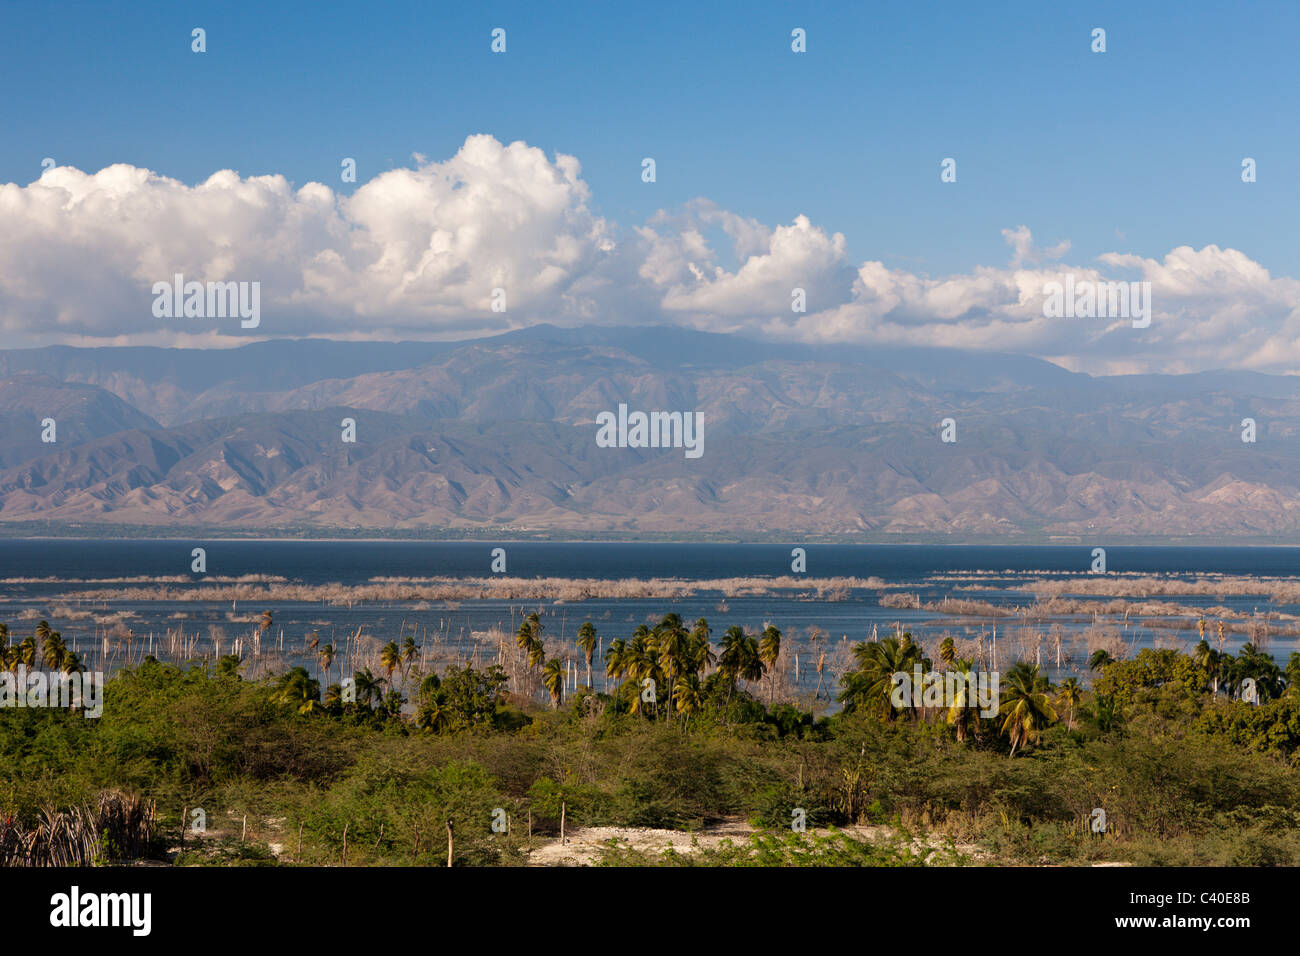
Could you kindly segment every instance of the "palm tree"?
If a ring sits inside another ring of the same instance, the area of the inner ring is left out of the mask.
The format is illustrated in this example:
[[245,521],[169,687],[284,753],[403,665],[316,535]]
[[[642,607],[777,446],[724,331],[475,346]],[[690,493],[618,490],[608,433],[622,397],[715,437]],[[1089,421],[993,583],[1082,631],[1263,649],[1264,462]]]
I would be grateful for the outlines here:
[[339,684],[332,684],[327,687],[324,698],[323,703],[326,708],[332,710],[342,707],[342,692]]
[[17,647],[14,655],[15,665],[15,669],[18,664],[24,665],[29,669],[33,667],[37,659],[37,646],[35,638],[29,636],[22,641]]
[[545,656],[545,651],[543,643],[539,640],[534,640],[529,644],[527,661],[530,668],[535,668],[539,666],[543,663]]
[[1026,744],[1038,740],[1044,728],[1058,719],[1046,693],[1050,686],[1046,678],[1040,675],[1038,666],[1019,662],[1008,671],[1002,684],[1002,697],[999,715],[1002,719],[1001,732],[1007,735],[1011,743],[1010,757],[1014,757],[1016,750]]
[[674,694],[676,680],[685,669],[690,653],[689,635],[679,615],[675,613],[668,613],[653,632],[649,643],[653,648],[656,660],[667,681],[667,692],[670,705],[666,710],[669,724],[672,720]]
[[385,669],[387,680],[390,685],[393,672],[401,665],[401,655],[397,644],[393,641],[389,641],[381,650],[380,659],[381,666]]
[[703,699],[699,675],[694,673],[687,673],[675,687],[674,701],[677,711],[683,715],[683,733],[687,729],[690,717],[699,713],[703,705]]
[[727,681],[727,702],[724,713],[731,713],[731,699],[736,690],[736,682],[751,671],[749,659],[749,639],[745,635],[745,630],[732,624],[723,635],[723,652],[718,655],[718,671]]
[[1223,670],[1223,656],[1211,647],[1203,637],[1200,642],[1194,647],[1193,656],[1196,664],[1205,672],[1212,682],[1212,693],[1217,697],[1220,677]]
[[354,672],[355,689],[358,700],[364,700],[368,709],[372,707],[372,703],[381,699],[384,678],[376,677],[367,666],[362,671]]
[[519,648],[526,650],[532,642],[539,641],[543,628],[538,612],[532,612],[521,623],[516,637]]
[[627,657],[627,645],[623,639],[614,639],[605,650],[606,673],[609,677],[620,681],[626,674],[628,662]]
[[49,631],[44,639],[42,651],[42,660],[46,667],[53,671],[58,671],[61,667],[64,657],[68,651],[58,632]]
[[416,726],[440,734],[449,722],[449,715],[441,697],[435,693],[427,696],[422,696],[421,704],[416,713]]
[[940,660],[948,669],[952,669],[956,659],[955,654],[955,644],[952,636],[946,636],[941,643],[939,655]]
[[269,610],[263,610],[259,624],[259,635],[264,637],[272,626],[273,622],[272,612]]
[[554,709],[558,709],[562,701],[564,686],[564,664],[559,658],[553,658],[545,662],[542,677],[544,685],[551,697]]
[[776,677],[775,667],[780,654],[781,632],[774,626],[768,625],[764,630],[758,646],[758,656],[769,675],[769,707],[774,703],[774,696]]
[[533,612],[522,622],[516,636],[516,641],[519,648],[527,652],[527,663],[529,668],[536,668],[544,662],[545,658],[544,646],[540,638],[540,634],[543,628],[538,613]]
[[1070,677],[1060,684],[1058,694],[1058,702],[1068,708],[1067,727],[1072,730],[1074,726],[1075,712],[1082,699],[1082,687],[1076,678]]
[[765,668],[759,650],[759,639],[752,635],[746,635],[743,646],[742,663],[739,677],[748,683],[755,683],[761,681],[764,676]]
[[586,686],[592,689],[592,664],[597,642],[597,631],[590,621],[585,621],[579,629],[577,641],[575,643],[578,648],[583,651],[586,664],[587,676]]
[[745,634],[741,627],[733,625],[726,630],[722,642],[722,651],[718,658],[718,670],[729,682],[728,703],[741,673],[745,651]]
[[[664,682],[664,673],[660,663],[656,636],[644,624],[637,628],[624,651],[624,665],[627,676],[636,682],[638,686],[643,688],[648,680],[655,689],[653,700],[653,716],[658,717],[658,689]],[[632,698],[632,708],[634,713],[641,713],[642,696],[639,692]]]
[[690,665],[696,673],[702,675],[705,670],[716,661],[716,656],[713,651],[710,641],[711,630],[706,619],[698,618],[690,634],[689,649],[688,655],[690,660]]
[[739,626],[732,626],[725,632],[722,644],[723,650],[718,659],[719,671],[728,682],[728,694],[726,707],[729,712],[731,699],[738,681],[754,682],[762,679],[764,672],[764,665],[759,649],[759,639],[746,634]]
[[411,635],[407,635],[403,642],[402,649],[402,660],[404,668],[403,676],[404,680],[409,676],[410,669],[413,662],[419,654],[419,649],[415,641],[413,632]]
[[971,682],[965,677],[973,670],[973,661],[966,659],[958,659],[954,657],[948,664],[950,670],[960,674],[963,678],[956,688],[957,692],[948,710],[947,722],[955,727],[958,742],[965,741],[972,726],[978,726],[978,701],[971,698]]
[[[34,638],[25,639],[20,646],[19,662],[31,669],[42,655],[42,651],[47,648],[50,636],[54,633],[46,620],[42,619],[35,628]],[[30,652],[28,648],[29,641],[31,648]]]
[[1114,658],[1103,648],[1099,648],[1090,655],[1089,660],[1089,670],[1094,671],[1104,668],[1115,662]]
[[318,681],[311,679],[305,668],[297,666],[282,674],[276,681],[273,699],[293,707],[298,714],[305,714],[313,712],[319,704],[320,685]]
[[1246,643],[1234,660],[1230,658],[1226,669],[1227,687],[1234,694],[1239,693],[1246,679],[1254,680],[1258,701],[1262,703],[1280,696],[1285,686],[1283,675],[1270,654],[1258,651],[1252,643]]
[[[930,670],[931,661],[923,656],[923,650],[907,631],[900,637],[896,635],[876,641],[864,641],[853,646],[852,653],[856,667],[841,678],[842,690],[838,697],[846,711],[861,710],[874,710],[892,719],[897,715],[891,699],[895,673],[911,673],[919,664],[923,673]],[[913,700],[920,689],[913,687]]]
[[335,649],[332,643],[320,647],[319,654],[324,673],[325,685],[329,686],[329,672],[336,655]]

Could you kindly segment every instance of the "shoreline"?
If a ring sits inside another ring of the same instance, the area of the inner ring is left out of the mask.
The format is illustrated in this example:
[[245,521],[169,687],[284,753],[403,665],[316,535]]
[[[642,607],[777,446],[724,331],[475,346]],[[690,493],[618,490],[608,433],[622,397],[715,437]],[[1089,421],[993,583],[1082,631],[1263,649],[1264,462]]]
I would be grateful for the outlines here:
[[140,535],[137,527],[129,535],[85,534],[83,529],[69,529],[67,534],[9,534],[0,522],[0,541],[34,542],[59,541],[133,543],[160,541],[209,541],[263,543],[290,543],[447,544],[550,545],[573,544],[589,545],[760,546],[820,546],[878,548],[975,548],[1008,550],[1105,547],[1109,549],[1138,548],[1196,549],[1213,548],[1217,550],[1300,549],[1300,539],[1228,538],[1209,536],[1202,538],[1179,537],[1173,538],[1125,537],[1100,533],[1089,537],[1069,536],[1070,540],[1034,537],[1008,543],[1006,535],[954,540],[939,537],[896,540],[874,538],[809,536],[725,537],[672,537],[634,536],[570,537],[559,535],[514,537],[479,534],[451,537],[426,537],[415,534],[375,534],[373,528],[364,536],[309,535],[279,535],[260,533],[219,532],[208,528],[195,528],[192,533],[179,533],[173,530],[155,535]]
[[152,541],[234,541],[252,544],[394,544],[427,545],[605,545],[636,546],[672,545],[698,549],[704,546],[772,546],[840,548],[974,548],[993,550],[1042,550],[1068,548],[1089,548],[1103,542],[1106,549],[1153,548],[1192,550],[1244,551],[1274,549],[1300,549],[1300,541],[1249,540],[1226,542],[1221,538],[1125,538],[1102,535],[1071,541],[1019,541],[1009,545],[1005,537],[988,540],[914,540],[898,541],[822,539],[814,537],[734,538],[667,538],[505,537],[418,537],[398,535],[362,537],[217,535],[196,532],[192,535],[109,536],[105,535],[6,535],[0,524],[0,541],[42,541],[111,542],[115,544],[145,544]]

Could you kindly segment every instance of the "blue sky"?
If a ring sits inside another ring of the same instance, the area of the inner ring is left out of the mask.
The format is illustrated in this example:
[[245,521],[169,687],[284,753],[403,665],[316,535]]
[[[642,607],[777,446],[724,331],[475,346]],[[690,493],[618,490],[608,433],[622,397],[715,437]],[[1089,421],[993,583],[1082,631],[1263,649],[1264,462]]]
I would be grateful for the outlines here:
[[[1299,3],[1018,3],[230,3],[6,3],[0,7],[0,219],[0,344],[223,344],[253,336],[460,337],[544,321],[659,322],[806,340],[926,344],[1029,352],[1074,368],[1115,372],[1231,367],[1300,372],[1300,231],[1295,228],[1300,161],[1300,86],[1294,81]],[[158,324],[141,297],[155,279],[202,270],[208,277],[262,282],[269,320],[253,330]],[[1068,326],[1044,316],[1041,291],[1065,269],[1091,281],[1150,280],[1155,323],[1139,339],[1123,324]],[[491,313],[487,295],[499,282],[512,285],[509,315]],[[791,287],[808,288],[808,315],[791,318]],[[357,159],[358,183],[340,182],[342,158]],[[507,53],[490,52],[493,28],[507,30]],[[940,182],[943,158],[957,160],[957,183]],[[192,28],[206,29],[207,52],[191,53]],[[1240,180],[1245,156],[1258,162],[1258,182]],[[656,159],[657,182],[641,181],[641,159]],[[807,31],[807,53],[791,52],[793,28]],[[1106,30],[1106,53],[1091,51],[1095,27]],[[240,175],[194,189],[221,169]],[[1018,259],[1003,230],[1021,230]],[[45,156],[61,167],[42,177]]]
[[[1000,229],[1026,224],[1044,244],[1069,238],[1080,261],[1111,250],[1158,256],[1178,245],[1230,244],[1275,272],[1293,273],[1300,249],[1294,186],[1300,178],[1300,87],[1293,78],[1300,3],[1155,3],[653,3],[655,4],[6,3],[2,9],[4,100],[0,180],[25,184],[38,177],[45,155],[88,171],[125,161],[194,183],[221,167],[337,187],[340,157],[357,157],[361,181],[418,153],[443,160],[474,132],[577,156],[599,212],[627,224],[700,195],[773,226],[802,213],[829,231],[845,233],[850,256],[937,274],[1007,261]],[[1259,183],[1244,188],[1238,166],[1246,154],[1259,161]],[[958,183],[941,185],[937,165],[947,155],[958,160]],[[808,54],[792,55],[788,32],[797,25],[808,30]],[[188,49],[191,27],[206,27],[209,51],[200,57]],[[1088,36],[1095,25],[1107,29],[1108,52],[1092,54]],[[639,161],[648,154],[658,162],[658,182],[641,183]],[[489,31],[507,28],[508,54],[489,53]]]

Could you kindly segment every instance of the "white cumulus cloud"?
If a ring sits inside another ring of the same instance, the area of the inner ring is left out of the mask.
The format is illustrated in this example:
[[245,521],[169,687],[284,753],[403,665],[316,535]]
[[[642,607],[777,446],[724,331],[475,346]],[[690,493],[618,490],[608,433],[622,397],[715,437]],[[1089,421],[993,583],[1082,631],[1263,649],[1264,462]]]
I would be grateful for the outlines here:
[[[471,136],[452,159],[379,174],[346,197],[317,182],[295,188],[282,176],[246,177],[224,169],[194,187],[134,166],[114,165],[91,175],[66,166],[49,170],[36,183],[0,187],[0,331],[31,336],[50,332],[121,340],[123,336],[211,331],[199,320],[175,320],[164,330],[152,313],[152,285],[179,273],[192,281],[260,281],[264,322],[259,331],[268,335],[421,333],[504,327],[518,316],[582,314],[581,287],[615,249],[605,222],[588,209],[589,192],[576,159],[560,154],[551,162],[542,151],[519,142],[504,146],[490,136]],[[490,309],[494,288],[506,290],[505,315]]]
[[[124,164],[89,173],[57,166],[29,185],[0,184],[0,344],[232,344],[246,337],[317,335],[355,339],[460,336],[543,322],[670,323],[805,341],[928,345],[1026,352],[1088,371],[1183,370],[1222,367],[1291,371],[1300,367],[1300,280],[1275,276],[1239,249],[1177,247],[1158,259],[1113,251],[1089,262],[1068,262],[1069,239],[1040,248],[1026,224],[1003,230],[1011,261],[942,277],[849,259],[846,239],[799,215],[790,223],[764,224],[700,198],[620,232],[599,214],[576,158],[477,134],[443,162],[414,157],[414,165],[377,174],[348,197],[316,182],[296,187],[281,175],[244,177],[225,169],[194,185]],[[181,272],[189,281],[260,281],[263,320],[255,332],[244,332],[237,321],[156,318],[152,309],[152,285]],[[1046,318],[1044,288],[1069,276],[1073,282],[1144,281],[1151,285],[1152,322],[1136,330],[1127,319]],[[505,289],[507,312],[491,311],[493,289]],[[794,289],[805,291],[807,312],[791,311]]]

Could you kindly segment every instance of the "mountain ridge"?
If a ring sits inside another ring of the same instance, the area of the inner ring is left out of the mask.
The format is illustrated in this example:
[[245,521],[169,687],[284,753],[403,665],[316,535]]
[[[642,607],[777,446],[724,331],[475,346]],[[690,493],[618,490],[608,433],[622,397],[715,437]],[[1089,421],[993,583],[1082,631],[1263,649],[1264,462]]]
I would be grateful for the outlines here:
[[[866,535],[986,538],[1251,536],[1300,541],[1299,381],[1247,372],[1096,378],[1029,357],[942,349],[875,349],[782,345],[690,330],[604,327],[581,329],[536,327],[465,342],[366,348],[357,343],[286,340],[152,361],[159,349],[0,352],[0,417],[7,435],[0,461],[0,528],[95,523],[111,527],[372,529],[378,533],[446,529],[465,534],[505,527],[553,535]],[[668,449],[598,449],[594,416],[621,403],[635,409],[697,411],[705,422],[705,456],[693,462]],[[37,426],[50,406],[64,416],[56,445],[39,443]],[[1258,442],[1241,442],[1241,419],[1257,420]],[[356,444],[342,442],[344,418],[356,420]],[[945,418],[955,420],[956,442],[940,440]],[[207,361],[203,376],[183,373]]]

